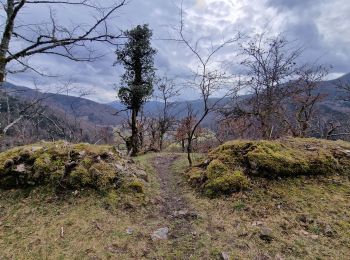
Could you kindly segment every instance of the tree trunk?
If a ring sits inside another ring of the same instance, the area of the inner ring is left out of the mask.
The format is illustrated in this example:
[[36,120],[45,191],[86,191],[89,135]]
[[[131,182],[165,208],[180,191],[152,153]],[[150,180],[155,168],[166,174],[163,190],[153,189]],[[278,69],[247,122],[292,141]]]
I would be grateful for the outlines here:
[[15,5],[14,0],[11,0],[7,1],[6,11],[7,15],[4,31],[1,39],[0,48],[0,83],[2,83],[5,81],[6,73],[6,67],[7,63],[6,60],[6,56],[8,52],[11,39],[13,33],[14,23],[15,15],[16,17],[14,6]]
[[192,167],[192,160],[191,156],[192,150],[192,139],[188,139],[187,153],[187,157],[189,164],[190,167]]
[[6,63],[2,61],[5,60],[3,59],[5,58],[0,56],[0,90],[4,89],[3,88],[3,84],[5,80],[6,74]]
[[137,112],[134,108],[132,111],[132,117],[131,128],[132,132],[131,139],[131,156],[135,156],[138,154],[139,150],[139,142],[138,140],[139,138],[137,126]]
[[181,140],[182,152],[185,152],[185,140],[183,139]]
[[161,152],[163,149],[163,144],[164,134],[162,133],[160,133],[159,140],[159,148]]

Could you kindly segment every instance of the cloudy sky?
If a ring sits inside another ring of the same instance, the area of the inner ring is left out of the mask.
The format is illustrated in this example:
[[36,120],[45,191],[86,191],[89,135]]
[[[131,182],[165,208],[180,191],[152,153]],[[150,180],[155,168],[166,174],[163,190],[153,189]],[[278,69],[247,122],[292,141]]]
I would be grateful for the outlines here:
[[[199,47],[202,55],[206,55],[208,46],[235,36],[238,30],[248,35],[268,30],[271,34],[284,33],[290,40],[296,40],[306,49],[302,59],[306,62],[316,62],[332,65],[331,78],[350,72],[350,39],[349,35],[350,27],[350,0],[344,0],[228,0],[183,0],[185,13],[186,35],[191,42],[201,38]],[[139,24],[148,23],[154,32],[153,45],[158,51],[155,61],[159,76],[166,75],[179,81],[189,78],[191,70],[196,68],[196,59],[180,44],[166,39],[178,37],[176,30],[180,20],[179,7],[181,2],[177,0],[130,0],[128,4],[118,11],[108,23],[117,31],[131,28]],[[52,56],[35,56],[30,59],[30,64],[51,75],[60,75],[59,78],[44,78],[32,72],[21,73],[8,76],[8,81],[19,85],[32,86],[34,81],[42,88],[57,85],[69,79],[82,88],[91,90],[95,93],[88,98],[101,102],[107,102],[115,100],[116,92],[113,87],[119,82],[119,76],[122,72],[121,68],[112,66],[115,60],[114,47],[96,45],[97,51],[103,53],[104,57],[93,63],[79,63]],[[90,13],[68,8],[60,7],[55,10],[56,17],[63,23],[87,23],[91,20]],[[28,8],[22,12],[20,23],[46,20],[49,14],[47,5],[36,9]],[[219,53],[216,59],[234,64],[236,47],[232,45]],[[182,98],[195,98],[195,93],[191,91],[184,91]],[[99,1],[105,5],[112,0]]]

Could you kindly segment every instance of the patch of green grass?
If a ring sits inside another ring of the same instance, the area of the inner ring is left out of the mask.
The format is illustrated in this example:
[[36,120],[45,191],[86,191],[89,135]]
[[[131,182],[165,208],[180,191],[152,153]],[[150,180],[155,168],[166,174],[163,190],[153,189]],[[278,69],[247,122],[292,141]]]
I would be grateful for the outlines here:
[[239,200],[233,204],[233,209],[236,211],[240,211],[246,208],[246,204],[241,200]]

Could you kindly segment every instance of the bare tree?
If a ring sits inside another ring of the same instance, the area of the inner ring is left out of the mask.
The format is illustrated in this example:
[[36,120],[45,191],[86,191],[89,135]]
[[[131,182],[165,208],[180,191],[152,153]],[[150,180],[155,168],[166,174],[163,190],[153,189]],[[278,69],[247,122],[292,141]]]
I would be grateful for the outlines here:
[[197,126],[195,131],[193,134],[193,129],[194,127],[197,123],[197,115],[192,106],[190,103],[187,103],[186,110],[186,116],[181,120],[180,121],[177,128],[175,136],[176,140],[180,142],[181,143],[182,151],[185,152],[186,144],[187,146],[187,151],[189,145],[192,145],[191,149],[193,150],[193,142],[201,131],[201,127]]
[[242,54],[244,58],[241,64],[247,69],[245,77],[240,83],[249,90],[250,98],[242,100],[243,106],[236,106],[236,112],[242,116],[253,117],[258,121],[263,139],[270,139],[277,136],[278,131],[276,128],[281,127],[280,123],[283,119],[284,112],[282,104],[285,99],[290,96],[290,89],[285,85],[295,78],[299,68],[297,64],[297,58],[302,54],[302,49],[295,46],[285,38],[281,36],[271,38],[267,38],[265,34],[261,34],[246,43],[241,45]]
[[69,109],[64,110],[51,104],[57,95],[62,97],[62,93],[68,96],[72,91],[79,98],[84,97],[90,93],[85,90],[81,91],[69,81],[56,85],[56,91],[52,93],[41,93],[35,81],[36,90],[30,90],[7,87],[5,92],[9,95],[5,97],[0,97],[0,124],[2,131],[0,134],[1,146],[2,150],[10,147],[14,145],[21,145],[35,142],[42,139],[52,141],[62,139],[72,142],[88,142],[93,143],[98,142],[109,142],[113,132],[107,127],[101,127],[85,120],[79,112],[81,103],[76,101],[76,99],[67,99],[65,102]]
[[149,151],[160,151],[158,150],[159,138],[159,123],[158,118],[154,117],[149,117],[147,120],[147,129],[149,133]]
[[[60,1],[52,0],[48,1],[44,0],[2,0],[1,2],[5,15],[5,21],[2,30],[2,35],[0,41],[0,83],[4,82],[7,73],[29,70],[42,74],[38,69],[31,66],[28,62],[28,58],[38,54],[46,54],[55,55],[75,61],[91,61],[98,57],[94,52],[90,45],[91,42],[100,42],[116,44],[121,35],[116,35],[110,32],[107,20],[119,9],[126,4],[126,0],[121,0],[109,7],[104,7],[98,4],[97,1],[83,0],[64,0]],[[96,20],[90,24],[84,24],[80,22],[68,27],[64,25],[63,21],[59,21],[55,15],[55,8],[59,6],[68,6],[72,8],[77,7],[80,12],[88,12]],[[22,24],[21,18],[25,10],[30,10],[30,8],[38,8],[42,6],[48,6],[49,17],[47,22]],[[13,48],[14,39],[21,41],[21,49]],[[85,49],[85,55],[77,54],[76,49]],[[13,62],[17,67],[13,71],[7,67]]]
[[285,111],[289,111],[293,114],[284,121],[288,124],[288,128],[295,137],[305,137],[310,135],[312,130],[312,124],[315,120],[317,115],[318,105],[326,96],[320,92],[321,81],[328,75],[328,69],[322,66],[311,67],[305,66],[297,73],[298,79],[290,83],[288,87],[291,89],[291,99],[286,108]]
[[336,82],[335,85],[340,91],[341,92],[339,98],[340,100],[348,102],[350,101],[350,82],[342,80],[340,80]]
[[192,161],[191,154],[193,150],[193,139],[197,130],[202,122],[211,112],[215,111],[222,100],[226,97],[232,95],[233,92],[237,92],[237,88],[231,88],[223,93],[221,93],[221,98],[215,99],[211,99],[214,95],[220,91],[223,91],[227,86],[232,84],[231,79],[233,78],[226,73],[218,66],[218,62],[215,62],[214,58],[222,49],[228,45],[238,41],[240,34],[231,39],[222,41],[221,43],[215,45],[211,42],[211,46],[205,54],[202,53],[199,47],[200,39],[194,42],[190,41],[185,35],[185,31],[184,12],[181,6],[181,16],[179,32],[180,38],[179,42],[185,45],[185,47],[194,55],[197,67],[196,71],[193,71],[193,80],[191,84],[199,93],[203,108],[192,127],[188,137],[187,154],[189,165],[192,166]]
[[3,107],[6,109],[0,110],[1,115],[7,119],[0,122],[0,127],[1,131],[0,136],[6,136],[7,132],[16,125],[20,123],[23,119],[32,119],[41,114],[44,115],[45,108],[43,104],[44,101],[57,94],[67,91],[70,84],[65,84],[61,87],[57,89],[56,93],[40,93],[38,87],[35,81],[34,84],[36,88],[35,96],[25,102],[21,102],[20,106],[17,105],[18,101],[12,96],[16,94],[19,90],[10,90],[6,88],[4,92],[4,97],[2,100],[6,102],[6,107],[0,104],[0,108]]
[[156,96],[162,103],[160,111],[157,122],[158,123],[159,139],[159,150],[162,151],[163,147],[164,137],[167,132],[173,127],[176,121],[175,115],[172,110],[174,109],[177,104],[174,100],[179,94],[180,89],[178,89],[173,81],[165,77],[159,82],[157,87],[158,93]]

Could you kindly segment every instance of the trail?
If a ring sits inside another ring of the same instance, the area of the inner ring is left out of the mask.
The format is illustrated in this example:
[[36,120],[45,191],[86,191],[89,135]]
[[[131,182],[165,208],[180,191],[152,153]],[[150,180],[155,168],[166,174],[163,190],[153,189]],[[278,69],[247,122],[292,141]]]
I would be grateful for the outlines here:
[[160,205],[160,217],[164,218],[169,228],[169,240],[172,244],[173,248],[184,248],[189,241],[193,239],[195,235],[192,228],[192,222],[197,219],[197,215],[186,200],[184,195],[187,184],[182,177],[172,172],[171,167],[178,157],[177,155],[163,156],[165,155],[159,155],[154,158],[152,162],[154,168],[159,178],[162,201]]

